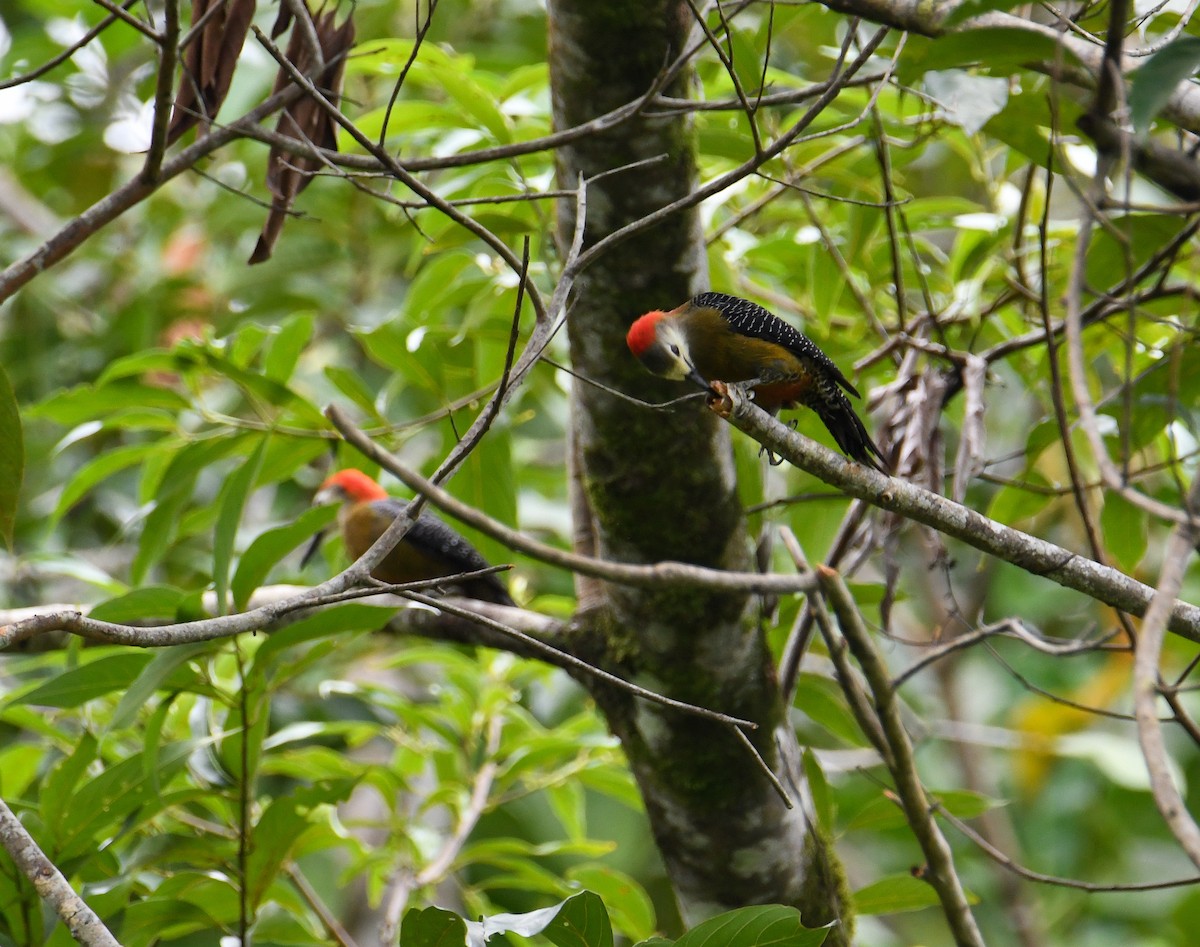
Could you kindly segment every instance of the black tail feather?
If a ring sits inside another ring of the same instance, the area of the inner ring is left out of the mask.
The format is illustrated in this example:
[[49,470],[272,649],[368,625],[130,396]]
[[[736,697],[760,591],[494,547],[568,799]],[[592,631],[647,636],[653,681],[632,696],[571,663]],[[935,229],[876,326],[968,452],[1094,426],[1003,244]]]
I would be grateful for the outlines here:
[[888,476],[887,461],[844,395],[837,399],[823,400],[812,406],[845,455]]

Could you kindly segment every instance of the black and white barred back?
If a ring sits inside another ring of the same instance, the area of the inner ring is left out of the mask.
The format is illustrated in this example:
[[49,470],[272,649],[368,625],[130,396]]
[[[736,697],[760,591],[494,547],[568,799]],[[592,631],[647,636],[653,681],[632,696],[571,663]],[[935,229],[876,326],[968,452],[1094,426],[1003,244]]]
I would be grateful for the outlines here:
[[779,345],[800,357],[811,361],[825,373],[844,389],[857,397],[862,397],[836,365],[816,344],[788,323],[760,305],[749,300],[718,292],[699,293],[691,301],[692,305],[699,308],[710,308],[719,312],[738,333]]
[[886,460],[853,408],[842,388],[856,397],[862,397],[836,365],[816,344],[788,323],[752,301],[718,292],[704,292],[691,299],[692,307],[715,310],[740,334],[775,344],[789,351],[811,367],[808,373],[809,381],[797,399],[818,415],[842,450],[853,459],[886,473]]

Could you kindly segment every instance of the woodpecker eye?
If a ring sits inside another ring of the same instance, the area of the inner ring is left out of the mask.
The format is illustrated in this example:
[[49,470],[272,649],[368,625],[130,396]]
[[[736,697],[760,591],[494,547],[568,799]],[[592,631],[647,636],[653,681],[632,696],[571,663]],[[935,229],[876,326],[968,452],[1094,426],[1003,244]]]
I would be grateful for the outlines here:
[[678,345],[672,344],[669,347],[671,352],[677,357],[681,356],[680,355],[680,350]]

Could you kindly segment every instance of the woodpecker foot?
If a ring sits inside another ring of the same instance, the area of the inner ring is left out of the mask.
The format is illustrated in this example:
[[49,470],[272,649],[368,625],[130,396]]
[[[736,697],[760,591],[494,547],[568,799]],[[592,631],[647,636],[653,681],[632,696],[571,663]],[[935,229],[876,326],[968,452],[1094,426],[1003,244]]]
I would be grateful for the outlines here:
[[[784,462],[785,458],[776,455],[764,446],[760,448],[760,456],[765,452],[767,456],[768,462],[771,466],[779,466]],[[791,430],[794,431],[798,428],[798,418],[793,418],[783,423]]]
[[766,454],[768,462],[771,466],[779,466],[784,462],[785,458],[781,456],[776,455],[765,446],[760,446],[759,456]]

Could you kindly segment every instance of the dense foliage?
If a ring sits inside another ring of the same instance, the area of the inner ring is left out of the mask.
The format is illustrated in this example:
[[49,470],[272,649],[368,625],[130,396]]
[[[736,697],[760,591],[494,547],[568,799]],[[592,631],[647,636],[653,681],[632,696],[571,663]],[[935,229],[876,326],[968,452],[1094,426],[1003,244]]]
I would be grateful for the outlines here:
[[[0,796],[123,944],[212,944],[212,931],[290,945],[397,937],[405,908],[446,907],[464,919],[541,909],[590,890],[622,942],[684,934],[639,795],[602,717],[566,674],[504,652],[381,632],[396,609],[348,602],[305,615],[280,631],[152,649],[39,638],[0,658]],[[711,287],[755,299],[801,327],[852,377],[901,476],[1152,585],[1196,467],[1195,227],[1193,210],[1119,165],[1107,199],[1091,183],[1098,153],[1076,126],[1093,95],[1027,68],[1058,55],[1054,41],[994,26],[937,38],[894,33],[783,154],[702,203]],[[489,245],[392,179],[330,163],[301,194],[269,261],[246,265],[265,218],[267,144],[240,137],[151,193],[7,299],[0,310],[0,362],[20,409],[24,475],[0,483],[0,527],[13,509],[11,553],[0,557],[3,608],[86,605],[95,619],[147,626],[245,606],[260,588],[312,584],[346,565],[337,539],[302,569],[301,548],[333,518],[309,500],[331,468],[373,466],[341,440],[322,408],[341,403],[381,445],[428,473],[451,451],[502,377],[514,316],[527,335],[532,308],[517,309],[519,275]],[[1029,870],[1101,885],[1169,880],[1195,874],[1154,807],[1131,718],[1131,619],[1009,564],[877,511],[850,532],[852,552],[838,561],[897,675],[951,639],[971,642],[920,669],[899,688],[921,775],[934,800]],[[553,150],[461,163],[454,156],[540,138],[551,131],[545,11],[529,0],[482,0],[435,10],[419,43],[427,5],[359,0],[341,105],[363,133],[401,158],[427,161],[420,180],[530,261],[528,276],[549,299],[563,262]],[[14,264],[141,172],[157,77],[155,44],[120,19],[40,78],[0,89],[0,264]],[[791,714],[804,746],[813,813],[846,864],[863,944],[939,943],[946,931],[910,828],[820,640],[799,672]],[[694,134],[702,182],[733,171],[804,115],[844,49],[851,59],[873,31],[819,4],[757,3],[706,16],[720,54],[698,37]],[[558,336],[448,486],[473,507],[562,548],[573,544],[567,465],[569,352]],[[1017,879],[949,825],[945,829],[982,930],[1001,944],[1021,916],[1042,943],[1186,943],[1200,910],[1196,888],[1107,894]],[[813,563],[829,558],[851,501],[794,468],[766,466],[753,441],[734,435],[739,492],[757,532],[789,525]],[[0,77],[17,77],[54,58],[110,14],[85,0],[15,0],[0,22]],[[566,621],[575,609],[573,577],[463,528],[492,562],[515,562],[509,585],[524,608]],[[0,854],[0,946],[68,942],[29,881]],[[1174,776],[1185,793],[1200,779],[1193,700],[1185,685],[1164,704]],[[228,123],[270,94],[278,66],[251,35],[218,120]],[[1082,351],[1103,461],[1079,416],[1059,324],[1072,297],[1082,310]],[[780,656],[805,603],[799,595],[760,610],[761,627]],[[1167,639],[1161,677],[1184,681],[1197,646],[1183,637]],[[1158,7],[1138,24],[1152,43],[1186,21]],[[15,421],[0,420],[0,475],[14,456]],[[793,913],[757,919],[809,943]],[[1109,12],[1087,9],[1077,28],[1103,35]],[[444,911],[404,921],[415,925],[467,925]],[[769,565],[787,574],[796,564],[777,542]],[[1197,602],[1200,574],[1190,568],[1180,598]],[[1079,224],[1088,201],[1103,205],[1094,231]],[[813,416],[801,414],[800,431],[829,444]],[[343,128],[339,152],[367,155]],[[664,113],[693,104],[658,99]]]

